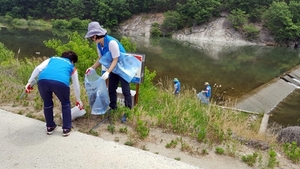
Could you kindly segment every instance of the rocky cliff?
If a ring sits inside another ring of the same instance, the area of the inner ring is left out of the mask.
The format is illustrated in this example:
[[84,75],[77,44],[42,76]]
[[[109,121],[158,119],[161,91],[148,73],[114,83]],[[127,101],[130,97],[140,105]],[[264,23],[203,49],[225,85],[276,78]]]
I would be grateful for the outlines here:
[[[226,16],[215,19],[208,23],[190,28],[188,28],[175,32],[172,37],[174,39],[188,43],[189,43],[189,46],[194,46],[198,48],[204,49],[211,57],[218,58],[218,53],[225,48],[235,46],[254,45],[258,45],[275,44],[273,39],[268,33],[262,26],[257,25],[257,28],[261,30],[260,33],[260,38],[255,42],[251,42],[244,39],[242,35],[233,28],[230,23],[226,18]],[[122,23],[119,28],[119,32],[125,35],[129,36],[133,38],[139,43],[149,44],[149,41],[151,26],[154,23],[162,24],[165,16],[161,13],[155,14],[143,14],[134,16],[130,19]]]
[[[267,44],[274,43],[273,39],[263,27],[257,24],[257,28],[261,30],[260,33],[260,39],[256,42],[250,42],[244,39],[243,36],[232,27],[224,15],[224,17],[216,18],[216,19],[208,23],[198,26],[181,30],[173,34],[173,38],[182,41],[188,41],[194,43],[199,41],[204,42],[217,42],[230,44],[237,45],[253,45],[258,44],[262,45]],[[130,19],[124,22],[120,25],[119,32],[125,35],[134,36],[141,36],[150,37],[151,24],[155,23],[161,24],[163,23],[164,17],[162,13],[154,14],[143,14],[134,16]]]

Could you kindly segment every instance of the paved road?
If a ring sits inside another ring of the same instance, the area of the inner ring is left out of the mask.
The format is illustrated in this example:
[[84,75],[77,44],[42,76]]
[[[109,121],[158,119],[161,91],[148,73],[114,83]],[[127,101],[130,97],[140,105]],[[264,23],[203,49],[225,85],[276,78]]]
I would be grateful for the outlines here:
[[46,135],[45,123],[31,118],[5,111],[0,109],[0,161],[1,159],[0,168],[3,169],[19,168],[26,169],[38,168],[47,169],[70,169],[95,169],[168,169],[195,169],[200,167],[194,166],[159,155],[124,145],[120,145],[114,142],[102,140],[101,138],[74,131],[67,137],[62,137],[62,129],[58,128],[52,135]]

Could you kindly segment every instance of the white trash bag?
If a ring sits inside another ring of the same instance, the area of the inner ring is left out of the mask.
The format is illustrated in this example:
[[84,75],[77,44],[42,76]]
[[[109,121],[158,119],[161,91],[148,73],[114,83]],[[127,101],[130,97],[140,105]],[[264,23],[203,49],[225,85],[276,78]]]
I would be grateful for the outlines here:
[[[86,115],[86,113],[85,109],[80,110],[78,106],[74,106],[71,110],[71,118],[73,122],[76,118],[83,116],[85,113]],[[62,113],[61,115],[61,119],[63,119]]]

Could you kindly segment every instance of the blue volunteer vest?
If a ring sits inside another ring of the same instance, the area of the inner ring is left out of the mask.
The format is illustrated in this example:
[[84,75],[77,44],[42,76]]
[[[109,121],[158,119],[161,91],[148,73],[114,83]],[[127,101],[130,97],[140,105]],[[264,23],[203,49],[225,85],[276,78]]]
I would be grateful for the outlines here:
[[206,87],[207,93],[205,93],[206,97],[209,98],[211,97],[211,87],[209,85]]
[[176,88],[175,93],[181,92],[180,91],[181,85],[179,81],[174,84],[176,84]]
[[107,34],[104,38],[104,44],[103,49],[100,43],[98,43],[98,48],[102,56],[104,56],[109,50],[109,43],[111,40],[115,40],[118,44],[120,52],[122,53],[126,53],[126,51],[120,42],[116,39],[108,35]]
[[46,79],[49,80],[53,80],[61,82],[68,86],[70,86],[70,78],[74,70],[74,66],[69,59],[60,57],[51,57],[47,66],[44,70],[43,69],[39,75],[38,80]]

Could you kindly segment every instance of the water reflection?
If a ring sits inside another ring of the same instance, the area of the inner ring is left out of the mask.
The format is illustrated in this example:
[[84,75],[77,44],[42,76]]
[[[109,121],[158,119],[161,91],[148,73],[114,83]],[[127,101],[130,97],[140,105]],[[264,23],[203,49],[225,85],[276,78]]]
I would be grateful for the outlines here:
[[[0,42],[2,42],[7,48],[11,50],[17,54],[20,48],[20,51],[19,58],[26,57],[52,56],[56,54],[56,52],[52,49],[46,48],[46,46],[42,43],[45,41],[52,39],[59,39],[63,42],[66,42],[68,40],[67,35],[72,31],[68,30],[64,30],[64,31],[54,29],[50,31],[37,30],[31,29],[17,29],[1,28],[0,33]],[[80,32],[83,36],[84,32]]]
[[[137,44],[137,53],[141,53],[146,55],[146,59],[145,63],[148,69],[157,72],[157,76],[155,80],[169,78],[170,80],[177,77],[186,88],[195,88],[198,92],[203,89],[205,80],[211,83],[213,88],[213,96],[222,94],[226,97],[236,98],[241,96],[261,85],[268,82],[272,79],[291,69],[299,64],[299,51],[287,48],[279,47],[249,46],[231,46],[227,44],[215,43],[193,43],[179,41],[167,38],[157,38],[131,37]],[[53,39],[59,39],[63,41],[67,41],[68,32],[62,31],[14,30],[2,29],[0,32],[0,42],[4,43],[6,47],[16,53],[20,47],[21,52],[19,57],[42,56],[50,56],[55,55],[55,51],[51,49],[46,48],[42,41]],[[291,104],[283,105],[278,108],[278,112],[287,111],[291,112],[294,116],[299,108],[296,108],[298,102],[297,98],[292,98]],[[280,116],[274,113],[273,120],[280,123],[281,115]],[[214,88],[214,84],[221,85],[221,88]],[[291,119],[290,124],[294,123],[296,119]],[[285,108],[290,106],[294,111]],[[81,32],[83,38],[85,32]],[[300,93],[294,94],[300,97]],[[40,52],[39,56],[36,52]]]
[[207,81],[213,84],[218,84],[222,85],[222,91],[226,91],[227,96],[238,97],[269,81],[279,75],[294,67],[300,63],[298,55],[297,56],[298,51],[291,49],[274,47],[252,46],[228,46],[222,51],[218,51],[219,55],[217,58],[211,55],[208,55],[205,49],[194,46],[190,46],[183,42],[175,41],[171,39],[163,38],[151,40],[151,47],[142,45],[145,43],[139,43],[138,49],[140,53],[146,53],[146,65],[151,69],[156,70],[159,76],[156,78],[160,78],[166,76],[172,78],[176,77],[180,79],[183,84],[188,84],[189,87],[195,87],[198,91],[203,89],[203,82]]
[[273,115],[271,116],[270,117],[270,121],[276,122],[286,126],[300,125],[300,113],[299,109],[300,97],[300,89],[297,89],[282,102],[278,104],[278,105],[275,109],[270,112]]

